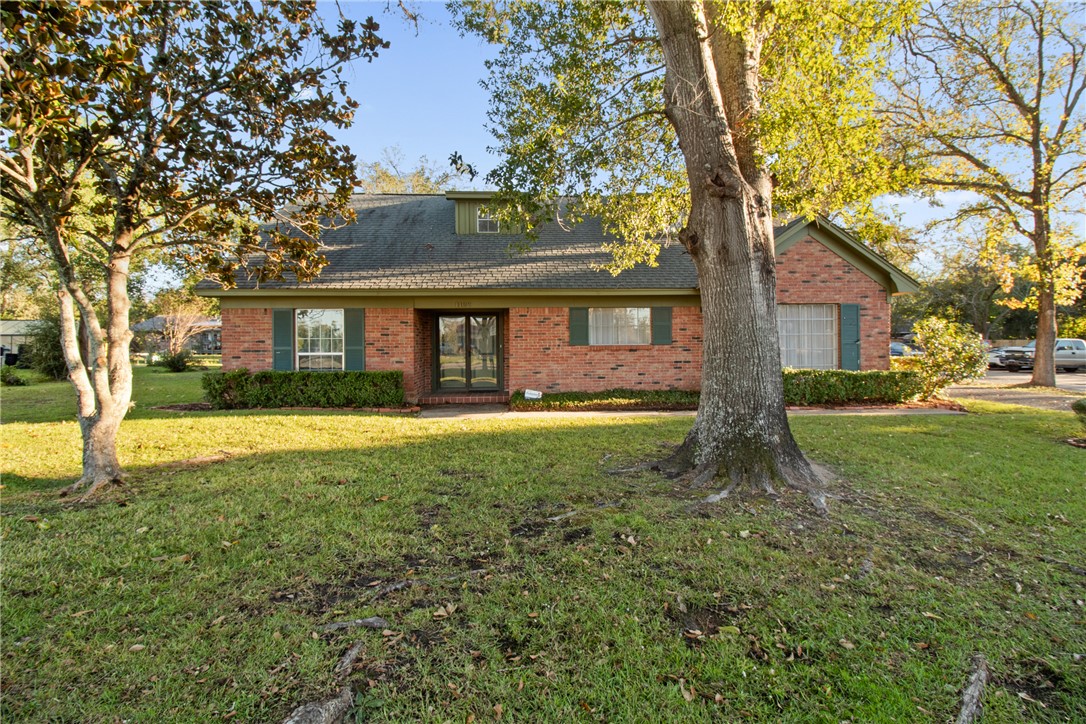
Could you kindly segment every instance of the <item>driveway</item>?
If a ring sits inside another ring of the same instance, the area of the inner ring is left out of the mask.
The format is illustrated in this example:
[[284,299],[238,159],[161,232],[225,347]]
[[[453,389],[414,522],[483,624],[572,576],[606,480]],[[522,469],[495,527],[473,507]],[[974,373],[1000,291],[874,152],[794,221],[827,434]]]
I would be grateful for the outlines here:
[[1023,405],[1052,410],[1070,411],[1071,405],[1075,400],[1086,396],[1086,370],[1076,373],[1056,372],[1056,384],[1059,391],[1040,388],[1018,387],[1029,383],[1031,374],[1027,371],[1019,372],[1010,372],[1003,370],[989,370],[986,375],[982,378],[948,388],[945,394],[950,397],[982,400]]

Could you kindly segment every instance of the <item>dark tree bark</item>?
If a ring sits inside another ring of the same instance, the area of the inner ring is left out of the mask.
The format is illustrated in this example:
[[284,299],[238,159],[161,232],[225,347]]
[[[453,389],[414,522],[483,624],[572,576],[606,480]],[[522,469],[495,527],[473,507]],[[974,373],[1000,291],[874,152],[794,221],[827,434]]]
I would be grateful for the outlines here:
[[758,72],[761,38],[754,32],[741,38],[711,24],[698,5],[663,1],[648,4],[658,31],[666,63],[665,112],[676,133],[685,161],[691,196],[691,213],[679,237],[695,263],[702,303],[704,338],[701,402],[695,424],[677,453],[661,466],[675,473],[690,472],[696,485],[720,478],[726,486],[719,497],[744,484],[769,493],[779,484],[806,491],[821,511],[825,510],[820,481],[791,434],[785,410],[776,313],[771,178],[759,164],[756,143],[743,125],[758,109]]

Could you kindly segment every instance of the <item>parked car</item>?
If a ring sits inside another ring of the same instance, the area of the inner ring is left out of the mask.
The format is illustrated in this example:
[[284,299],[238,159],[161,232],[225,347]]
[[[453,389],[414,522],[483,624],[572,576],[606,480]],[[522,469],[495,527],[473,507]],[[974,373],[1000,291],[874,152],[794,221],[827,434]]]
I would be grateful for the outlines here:
[[989,369],[1001,369],[1005,367],[1003,356],[1003,351],[1008,348],[1002,347],[998,347],[988,350],[988,365]]
[[919,356],[923,354],[923,352],[914,346],[901,342],[890,342],[890,357],[904,357]]
[[[1074,372],[1086,367],[1086,341],[1079,339],[1057,339],[1054,352],[1055,369]],[[1002,349],[1001,358],[1006,369],[1013,372],[1024,369],[1032,369],[1034,362],[1036,340],[1020,347],[1010,347]]]

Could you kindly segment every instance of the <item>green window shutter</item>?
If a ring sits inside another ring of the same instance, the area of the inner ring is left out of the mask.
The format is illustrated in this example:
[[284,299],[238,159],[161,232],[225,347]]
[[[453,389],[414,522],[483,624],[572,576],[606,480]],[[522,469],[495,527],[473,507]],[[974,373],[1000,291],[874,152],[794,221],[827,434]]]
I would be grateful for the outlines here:
[[364,320],[365,310],[361,308],[349,308],[344,310],[344,370],[365,370],[365,327]]
[[652,336],[651,341],[652,345],[668,345],[672,344],[672,307],[656,307],[651,309],[651,332]]
[[860,370],[860,306],[855,304],[841,304],[840,308],[841,324],[841,369],[848,370]]
[[273,370],[289,371],[294,369],[294,309],[274,309],[273,314]]
[[570,308],[570,346],[585,346],[589,344],[589,337],[588,308]]

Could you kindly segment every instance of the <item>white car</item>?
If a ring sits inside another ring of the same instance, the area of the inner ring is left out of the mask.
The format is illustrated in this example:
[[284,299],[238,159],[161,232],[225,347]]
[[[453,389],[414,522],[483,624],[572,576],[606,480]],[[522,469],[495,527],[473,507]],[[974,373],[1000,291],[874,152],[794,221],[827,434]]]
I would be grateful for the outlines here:
[[[1079,339],[1057,339],[1054,352],[1054,365],[1057,370],[1062,369],[1069,372],[1074,372],[1086,367],[1086,341]],[[1012,347],[1004,348],[1001,353],[1001,358],[1006,369],[1013,372],[1023,369],[1033,368],[1036,340],[1021,347]]]

